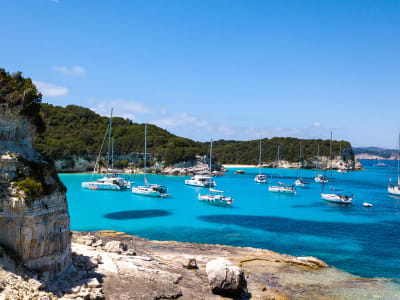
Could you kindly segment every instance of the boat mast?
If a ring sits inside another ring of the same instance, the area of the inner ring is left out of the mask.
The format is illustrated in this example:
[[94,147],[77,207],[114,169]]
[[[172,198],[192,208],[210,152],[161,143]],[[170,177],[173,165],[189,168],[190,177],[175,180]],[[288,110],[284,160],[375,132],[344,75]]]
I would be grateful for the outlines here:
[[398,157],[397,156],[398,164],[398,186],[400,186],[400,131],[399,133],[399,139],[398,143],[399,142]]
[[212,140],[211,138],[210,145],[210,162],[209,162],[210,176],[212,173]]
[[319,162],[320,148],[318,143],[317,159],[317,166],[316,171],[315,175],[316,173],[315,177],[317,177],[317,175],[319,168]]
[[144,150],[145,148],[144,163],[144,179],[145,185],[147,184],[146,173],[146,168],[147,152],[147,122],[145,125],[145,146]]
[[332,191],[332,132],[331,130],[330,137],[330,187]]
[[112,171],[113,169],[113,160],[114,146],[114,137],[112,137],[112,152],[111,167]]
[[301,140],[300,142],[299,149],[299,159],[297,171],[296,176],[296,178],[297,180],[300,176],[301,159],[302,144]]
[[113,108],[111,108],[111,112],[109,128],[109,134],[108,147],[107,164],[107,174],[108,174],[110,159],[110,155],[111,139],[112,123],[112,118]]
[[262,151],[261,153],[262,149],[262,140],[260,137],[260,144],[259,159],[259,175],[261,175],[261,161],[262,157],[261,159]]
[[280,145],[278,145],[277,161],[277,179],[279,179],[279,173],[280,157]]

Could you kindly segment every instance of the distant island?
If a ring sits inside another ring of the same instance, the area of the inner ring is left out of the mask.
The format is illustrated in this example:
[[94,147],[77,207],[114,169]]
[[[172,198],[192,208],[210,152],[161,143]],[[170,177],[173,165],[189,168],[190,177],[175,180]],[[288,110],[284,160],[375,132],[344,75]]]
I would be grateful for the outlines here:
[[382,148],[378,147],[354,147],[353,150],[355,155],[357,159],[378,160],[392,160],[397,159],[399,150]]
[[[41,103],[41,114],[47,128],[45,132],[36,139],[34,146],[39,152],[55,161],[58,171],[91,171],[95,161],[110,118],[101,116],[90,109],[74,105],[64,107]],[[155,125],[149,124],[147,144],[151,165],[158,169],[191,166],[201,160],[206,163],[210,142],[200,142],[177,136]],[[262,139],[262,161],[264,166],[272,166],[276,159],[278,145],[280,145],[280,157],[283,163],[280,167],[296,167],[299,159],[299,145],[302,141],[302,167],[309,168],[315,167],[318,146],[319,144],[322,165],[326,165],[329,154],[329,140],[315,139],[304,139],[275,137]],[[135,123],[130,120],[117,117],[113,117],[114,155],[114,168],[124,169],[130,166],[136,168],[142,168],[144,141],[144,124]],[[215,169],[220,170],[221,164],[254,165],[258,164],[259,146],[259,140],[242,141],[228,140],[218,140],[213,142],[213,159],[215,159]],[[349,141],[333,141],[333,154],[336,160],[341,160],[345,162],[346,168],[353,169],[355,164],[355,156]],[[102,150],[105,156],[106,151]]]

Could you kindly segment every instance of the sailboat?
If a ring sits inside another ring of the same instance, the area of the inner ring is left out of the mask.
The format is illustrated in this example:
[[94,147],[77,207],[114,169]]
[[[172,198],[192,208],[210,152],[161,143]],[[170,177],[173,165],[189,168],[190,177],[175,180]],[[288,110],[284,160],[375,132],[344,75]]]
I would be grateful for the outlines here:
[[322,174],[318,174],[317,176],[317,174],[319,170],[319,165],[320,147],[318,143],[317,163],[316,174],[315,179],[314,177],[315,182],[323,183],[327,183],[328,182],[328,178],[324,175],[324,177]]
[[392,183],[392,175],[393,171],[394,161],[393,162],[390,179],[389,178],[388,193],[395,195],[399,195],[400,197],[400,132],[399,134],[399,147],[397,161],[397,174],[398,176],[397,181],[397,185],[394,183]]
[[260,183],[267,183],[267,176],[263,174],[261,174],[261,167],[262,161],[261,163],[262,157],[262,140],[260,137],[259,154],[259,164],[258,162],[259,168],[259,174],[254,178],[255,182]]
[[296,174],[296,178],[295,185],[298,187],[308,187],[308,182],[307,182],[303,179],[300,177],[301,159],[302,143],[300,140],[299,151],[299,159],[298,166]]
[[[89,182],[82,182],[82,188],[93,190],[117,190],[117,191],[130,189],[131,185],[130,181],[126,178],[120,176],[122,175],[113,173],[113,154],[114,142],[112,147],[111,164],[111,173],[109,168],[110,162],[110,153],[111,139],[113,142],[113,138],[111,137],[112,131],[112,116],[113,108],[111,111],[110,122],[105,134],[103,140],[93,171]],[[94,174],[100,158],[104,143],[107,136],[107,132],[109,136],[108,139],[108,149],[106,171],[106,175],[102,178],[92,182],[93,174]]]
[[200,187],[216,187],[216,184],[212,177],[212,141],[211,139],[210,146],[210,151],[209,170],[209,175],[195,175],[191,178],[187,180],[185,180],[185,184],[188,185]]
[[167,193],[167,188],[163,185],[153,184],[149,184],[146,177],[146,172],[147,150],[147,124],[145,124],[145,143],[144,164],[144,185],[142,186],[133,187],[132,189],[132,193],[144,196],[155,197],[165,197],[169,196]]
[[[277,185],[273,186],[270,185],[267,189],[271,192],[278,192],[283,193],[296,194],[296,187],[290,184],[286,184],[281,182],[278,182]],[[279,172],[280,152],[280,145],[278,145],[277,160],[277,178],[279,178]],[[272,173],[271,175],[271,182],[272,180]]]
[[321,199],[331,202],[345,204],[349,204],[351,203],[353,199],[353,195],[346,194],[341,191],[343,190],[333,188],[332,185],[332,133],[331,131],[330,148],[330,168],[331,178],[330,189],[328,193],[324,193],[325,182],[324,184],[323,182],[321,197]]

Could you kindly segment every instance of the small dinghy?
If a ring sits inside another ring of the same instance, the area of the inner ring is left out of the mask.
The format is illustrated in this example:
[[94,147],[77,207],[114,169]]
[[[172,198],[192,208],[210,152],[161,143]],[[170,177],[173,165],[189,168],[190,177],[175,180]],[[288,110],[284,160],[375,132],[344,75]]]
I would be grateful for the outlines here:
[[364,207],[373,207],[373,204],[365,202],[363,204]]

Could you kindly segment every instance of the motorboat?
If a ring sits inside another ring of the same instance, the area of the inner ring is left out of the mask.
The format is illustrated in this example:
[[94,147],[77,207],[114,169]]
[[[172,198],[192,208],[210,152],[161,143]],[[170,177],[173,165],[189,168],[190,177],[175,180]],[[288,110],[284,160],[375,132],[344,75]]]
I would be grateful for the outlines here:
[[364,207],[373,207],[373,204],[365,202],[363,204]]
[[153,184],[149,184],[149,185],[134,187],[132,189],[132,193],[144,196],[155,197],[168,197],[167,191],[168,191],[166,187],[162,185]]
[[224,191],[218,190],[217,190],[210,188],[208,194],[204,195],[198,194],[198,200],[203,201],[205,201],[211,204],[219,205],[228,206],[232,205],[233,201],[233,198],[231,197],[224,196]]
[[388,189],[388,193],[394,195],[400,195],[400,132],[399,134],[399,139],[398,144],[399,142],[398,148],[399,146],[397,161],[397,185],[396,183],[392,183],[393,168],[394,168],[395,161],[393,159],[393,162],[390,176],[389,181]]
[[263,174],[259,174],[257,175],[256,175],[255,179],[254,177],[255,182],[260,183],[267,183],[267,176]]
[[336,171],[339,173],[346,174],[347,173],[346,169],[342,168],[340,168]]
[[216,187],[216,184],[212,177],[208,175],[194,175],[193,177],[187,180],[185,180],[185,184],[188,185],[200,187]]
[[291,194],[296,194],[296,187],[292,185],[279,182],[278,181],[278,185],[274,186],[269,186],[268,189],[271,192],[275,192]]
[[318,173],[317,177],[314,178],[315,182],[324,183],[328,183],[328,179],[325,175],[319,174]]
[[303,178],[298,178],[295,182],[295,186],[298,187],[307,187],[309,186],[308,182],[302,179]]

